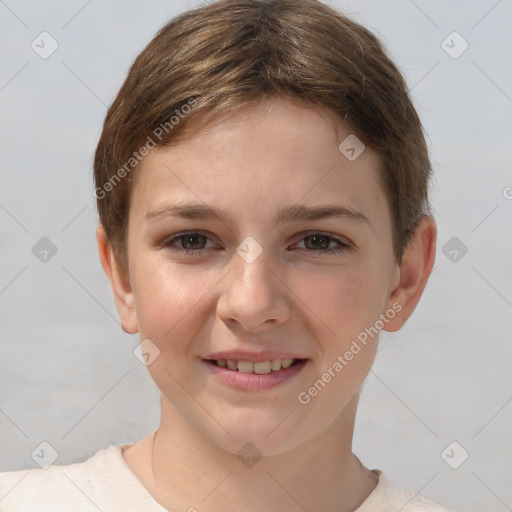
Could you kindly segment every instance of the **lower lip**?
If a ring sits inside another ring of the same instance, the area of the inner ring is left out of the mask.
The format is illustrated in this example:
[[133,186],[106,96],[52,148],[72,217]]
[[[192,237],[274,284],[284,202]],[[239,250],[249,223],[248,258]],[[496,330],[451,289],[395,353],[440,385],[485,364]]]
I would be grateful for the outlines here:
[[211,372],[229,386],[246,391],[261,391],[273,388],[291,379],[302,371],[308,361],[306,358],[287,368],[283,368],[266,374],[246,373],[235,370],[230,370],[224,367],[220,367],[213,363],[208,362],[205,360],[202,361]]

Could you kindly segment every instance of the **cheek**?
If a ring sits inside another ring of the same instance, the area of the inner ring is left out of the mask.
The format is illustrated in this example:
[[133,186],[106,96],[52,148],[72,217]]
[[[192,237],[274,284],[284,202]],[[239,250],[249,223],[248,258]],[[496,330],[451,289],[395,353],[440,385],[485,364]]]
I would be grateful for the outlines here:
[[136,281],[136,307],[141,337],[150,338],[158,345],[161,350],[167,350],[171,347],[176,351],[180,345],[185,345],[184,331],[199,328],[200,323],[193,318],[201,312],[202,298],[214,284],[209,284],[208,276],[201,272],[191,272],[190,268],[171,265],[167,262],[156,261],[147,263],[146,272],[142,268]]
[[136,306],[141,341],[149,339],[153,345],[149,345],[157,355],[147,368],[152,378],[163,394],[173,403],[181,408],[186,408],[189,396],[181,392],[179,383],[186,381],[190,371],[190,364],[196,355],[194,341],[202,338],[200,331],[210,329],[206,308],[208,303],[205,296],[217,281],[201,272],[192,272],[190,267],[169,264],[160,262],[148,263],[146,272],[141,267],[139,274],[140,279],[136,280]]
[[303,301],[317,315],[312,317],[315,327],[311,327],[321,347],[321,355],[316,365],[314,374],[308,380],[298,397],[299,403],[304,404],[305,398],[309,401],[307,406],[308,418],[314,418],[322,424],[327,424],[335,420],[355,395],[369,372],[377,351],[378,335],[370,329],[379,317],[382,302],[381,277],[379,271],[371,269],[366,265],[347,267],[338,267],[335,271],[301,278],[304,287],[301,292],[307,299]]
[[378,317],[383,300],[382,289],[382,277],[377,269],[372,269],[364,262],[360,262],[356,265],[349,265],[326,269],[322,272],[310,273],[302,272],[296,276],[290,287],[307,307],[299,306],[306,312],[311,313],[312,321],[318,324],[318,329],[323,329],[325,333],[324,340],[332,339],[339,349],[339,344],[349,340],[367,327],[374,324]]

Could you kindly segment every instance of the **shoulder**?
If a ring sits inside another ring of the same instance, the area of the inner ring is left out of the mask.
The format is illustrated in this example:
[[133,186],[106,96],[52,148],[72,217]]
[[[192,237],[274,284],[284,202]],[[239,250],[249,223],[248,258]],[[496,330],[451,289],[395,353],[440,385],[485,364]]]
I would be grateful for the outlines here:
[[119,447],[110,446],[97,452],[94,456],[85,461],[62,466],[51,466],[45,469],[31,469],[0,473],[0,512],[21,512],[37,510],[42,512],[47,510],[52,512],[69,511],[69,505],[80,506],[79,510],[85,512],[93,511],[97,512],[98,487],[94,483],[108,474],[112,468],[112,464],[120,454]]
[[417,494],[390,484],[383,473],[378,470],[373,470],[379,477],[378,485],[356,512],[380,512],[384,510],[388,512],[453,512]]

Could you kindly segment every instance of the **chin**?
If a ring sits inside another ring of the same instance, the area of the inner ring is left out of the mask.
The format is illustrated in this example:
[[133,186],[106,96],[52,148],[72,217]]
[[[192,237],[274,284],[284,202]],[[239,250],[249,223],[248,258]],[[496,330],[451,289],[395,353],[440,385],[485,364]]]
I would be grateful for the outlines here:
[[258,454],[267,456],[280,454],[289,450],[300,444],[297,434],[300,430],[298,425],[293,424],[285,419],[289,411],[278,415],[274,412],[262,413],[261,409],[250,411],[243,409],[222,420],[217,418],[224,428],[215,428],[215,431],[205,432],[203,429],[204,434],[215,444],[226,451],[238,455],[245,451],[255,451],[253,455]]

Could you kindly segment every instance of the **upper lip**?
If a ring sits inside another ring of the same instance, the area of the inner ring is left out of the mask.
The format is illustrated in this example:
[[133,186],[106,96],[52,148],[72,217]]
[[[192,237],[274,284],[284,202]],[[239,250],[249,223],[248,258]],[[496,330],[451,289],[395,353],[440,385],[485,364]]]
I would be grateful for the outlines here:
[[203,359],[216,360],[220,359],[242,361],[259,362],[277,359],[308,359],[302,355],[287,352],[275,351],[250,352],[238,350],[232,350],[230,351],[225,351],[213,353],[203,356]]

